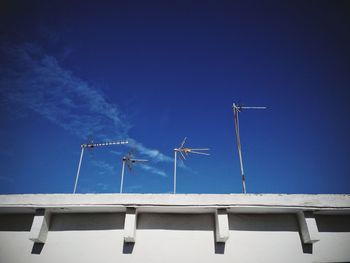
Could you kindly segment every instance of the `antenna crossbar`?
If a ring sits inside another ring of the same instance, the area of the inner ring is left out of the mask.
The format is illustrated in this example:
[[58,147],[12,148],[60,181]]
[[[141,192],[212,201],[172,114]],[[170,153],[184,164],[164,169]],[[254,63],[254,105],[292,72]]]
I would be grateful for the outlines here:
[[259,106],[248,106],[250,107],[245,106],[241,106],[240,109],[267,109],[267,107]]
[[117,145],[124,144],[128,144],[128,141],[124,140],[120,140],[122,141],[115,141],[100,143],[92,143],[82,144],[81,147],[84,148],[90,148],[104,146]]

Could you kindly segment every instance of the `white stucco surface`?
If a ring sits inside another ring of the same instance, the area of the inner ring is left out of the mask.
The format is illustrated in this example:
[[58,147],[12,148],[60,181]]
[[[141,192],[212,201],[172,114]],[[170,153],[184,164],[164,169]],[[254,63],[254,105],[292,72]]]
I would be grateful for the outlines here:
[[128,205],[151,206],[274,206],[324,208],[335,208],[350,207],[350,195],[321,195],[283,194],[175,194],[177,195],[169,194],[32,194],[27,194],[23,195],[0,195],[0,207],[17,205],[24,206],[83,206],[106,205]]
[[[350,200],[349,195],[188,195],[94,195],[18,195],[0,196],[0,262],[8,263],[75,262],[153,262],[201,262],[350,262]],[[30,239],[30,232],[34,219],[34,211],[39,208],[50,214],[49,230],[44,244],[34,243]],[[314,243],[307,244],[303,242],[298,214],[305,213],[307,220],[311,218],[312,224],[303,227],[313,235],[320,239]],[[222,242],[216,242],[217,233],[216,218],[219,208],[222,214],[223,237]],[[130,216],[130,226],[126,221],[127,208]],[[125,244],[125,240],[134,242]]]
[[215,212],[215,208],[227,208],[228,212],[262,213],[271,212],[296,212],[302,210],[321,211],[328,212],[336,211],[342,213],[350,211],[350,195],[297,195],[275,194],[225,194],[223,195],[215,194],[138,194],[39,194],[37,195],[0,195],[0,213],[6,213],[25,212],[32,213],[38,208],[45,208],[55,212],[116,212],[125,211],[126,207],[138,207],[141,212],[196,212],[202,213],[209,212]]

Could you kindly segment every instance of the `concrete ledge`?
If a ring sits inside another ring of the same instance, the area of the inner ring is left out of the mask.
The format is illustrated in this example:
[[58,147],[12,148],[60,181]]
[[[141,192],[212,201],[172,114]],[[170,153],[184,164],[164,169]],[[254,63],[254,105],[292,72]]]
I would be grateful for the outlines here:
[[49,228],[50,218],[50,214],[44,209],[37,209],[34,217],[30,232],[30,236],[29,239],[36,243],[45,243],[47,238]]
[[175,194],[86,194],[25,194],[21,195],[0,195],[0,207],[19,205],[23,206],[25,205],[32,206],[39,205],[43,206],[48,205],[54,206],[69,205],[111,205],[115,204],[124,205],[129,205],[133,204],[142,205],[177,205],[181,206],[186,205],[192,205],[196,206],[205,205],[209,205],[214,206],[218,205],[235,206],[239,205],[260,206],[268,205],[271,206],[296,206],[317,207],[324,208],[329,207],[340,208],[345,207],[350,208],[350,195],[327,195],[279,194]]
[[229,236],[229,229],[228,214],[226,209],[218,209],[215,214],[215,220],[216,228],[215,230],[216,242],[218,242],[224,243],[228,240]]
[[135,208],[127,208],[126,210],[124,226],[124,242],[128,243],[135,242],[136,238],[136,234],[137,218],[137,212]]
[[320,240],[319,239],[317,224],[313,213],[311,212],[298,212],[297,214],[300,231],[301,238],[303,243],[306,244],[312,244]]
[[350,195],[299,195],[271,194],[180,194],[84,194],[38,194],[36,195],[0,195],[0,213],[34,213],[36,208],[44,208],[54,212],[125,212],[126,207],[137,207],[139,211],[156,212],[159,210],[171,212],[197,212],[201,213],[206,212],[214,213],[219,208],[225,208],[230,213],[296,213],[299,211],[317,211],[317,213],[330,211],[336,213],[350,213]]

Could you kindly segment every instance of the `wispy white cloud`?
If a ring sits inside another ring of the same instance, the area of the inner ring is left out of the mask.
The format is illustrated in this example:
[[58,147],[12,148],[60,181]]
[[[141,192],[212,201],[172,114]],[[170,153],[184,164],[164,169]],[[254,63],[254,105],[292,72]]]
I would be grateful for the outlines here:
[[126,186],[124,190],[126,190],[123,192],[140,192],[141,188],[142,190],[142,185],[132,185],[130,186]]
[[104,161],[98,160],[92,160],[91,162],[95,167],[99,168],[100,174],[103,174],[108,173],[112,174],[115,169],[115,167]]
[[102,183],[98,183],[97,185],[99,189],[102,189],[100,190],[105,191],[109,189],[110,187],[110,185],[108,184]]
[[[85,140],[92,135],[97,139],[105,140],[108,139],[123,139],[128,137],[128,132],[131,126],[117,105],[108,101],[103,92],[75,75],[70,71],[61,66],[58,60],[53,56],[46,54],[44,50],[37,45],[30,43],[16,46],[4,45],[0,46],[0,55],[4,58],[0,62],[0,84],[1,88],[0,101],[3,105],[6,104],[12,109],[12,105],[26,109],[30,109],[67,131]],[[148,148],[141,143],[129,137],[130,145],[130,146],[136,148],[140,154],[149,157],[153,163],[164,162],[171,162],[172,158],[163,154],[157,150]],[[143,166],[143,169],[158,175],[166,176],[164,172],[152,166]],[[113,169],[105,164],[101,163],[95,163],[95,165],[107,170]]]
[[124,153],[120,151],[110,150],[110,152],[116,155],[120,155],[119,156],[123,154]]
[[159,175],[163,177],[167,177],[168,175],[163,171],[159,169],[152,166],[145,164],[143,164],[139,166],[141,167],[141,168],[154,174],[155,174]]
[[[146,157],[144,158],[151,157],[149,159],[150,163],[156,164],[160,162],[158,157],[156,156],[150,156],[147,152],[147,151],[154,152],[159,152],[159,151],[151,149],[149,149],[145,147],[140,143],[135,142],[135,140],[129,138],[128,140],[130,144],[129,147],[132,148],[137,149],[137,154],[141,154],[141,155]],[[138,165],[137,166],[144,170],[163,177],[167,177],[168,175],[162,170],[153,166],[143,163],[142,163]],[[109,151],[114,154],[119,156],[123,154],[122,152],[111,150],[113,151]],[[134,144],[141,145],[141,149],[140,151],[140,147],[138,147]],[[164,156],[164,154],[159,153],[159,154]],[[162,160],[165,157],[161,157]]]
[[[151,164],[153,163],[157,164],[163,162],[163,163],[167,163],[174,162],[172,158],[160,152],[159,150],[155,149],[151,149],[147,147],[145,147],[142,143],[138,142],[131,138],[129,138],[128,141],[129,142],[128,146],[133,149],[136,149],[138,153],[144,156],[149,159]],[[162,170],[153,166],[146,164],[141,164],[140,167],[144,170],[163,177],[167,177],[168,175]]]
[[85,138],[92,134],[98,134],[102,137],[106,137],[113,128],[114,135],[125,136],[130,126],[120,112],[119,108],[114,104],[109,103],[102,92],[81,79],[76,77],[69,71],[61,67],[56,59],[52,56],[46,55],[37,45],[30,44],[14,47],[2,46],[1,50],[8,59],[7,65],[3,65],[4,70],[2,74],[1,80],[2,93],[10,103],[16,103],[16,105],[21,105],[38,113],[57,125],[78,136]]
[[162,154],[159,150],[147,148],[143,144],[138,142],[131,138],[129,138],[128,141],[129,141],[129,145],[131,148],[135,148],[142,154],[150,158],[155,162],[172,162],[173,160],[172,158],[166,155]]

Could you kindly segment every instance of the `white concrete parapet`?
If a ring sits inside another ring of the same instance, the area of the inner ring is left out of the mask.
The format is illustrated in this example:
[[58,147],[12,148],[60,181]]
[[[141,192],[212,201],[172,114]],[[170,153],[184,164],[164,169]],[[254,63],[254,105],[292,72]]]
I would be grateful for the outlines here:
[[127,243],[134,242],[135,242],[136,238],[137,217],[137,212],[136,208],[129,208],[129,206],[126,210],[124,226],[124,242],[129,242]]
[[215,230],[216,242],[223,242],[223,243],[227,241],[229,237],[229,227],[228,214],[226,209],[217,209],[215,215],[215,220],[216,228]]
[[319,239],[317,224],[313,213],[314,212],[304,212],[302,211],[297,213],[298,220],[300,231],[301,239],[302,237],[302,242],[305,244],[312,244],[320,240]]
[[225,207],[229,213],[296,213],[300,211],[317,211],[318,214],[323,212],[330,213],[334,211],[337,213],[350,213],[350,195],[305,195],[295,194],[291,195],[285,194],[175,194],[71,194],[38,194],[36,195],[26,194],[24,195],[0,195],[0,214],[19,213],[33,213],[38,208],[49,208],[52,213],[71,212],[83,213],[86,212],[94,212],[98,213],[109,212],[124,212],[126,207],[132,207],[142,208],[142,212],[148,211],[153,212],[156,210],[164,212],[165,207],[171,212],[187,212],[200,211],[214,213],[216,209]]
[[50,220],[50,215],[48,211],[44,209],[37,209],[34,217],[30,232],[30,237],[28,238],[36,243],[45,243],[47,238],[49,228]]

